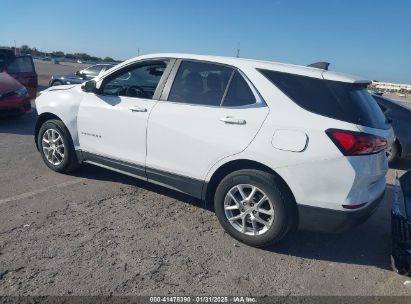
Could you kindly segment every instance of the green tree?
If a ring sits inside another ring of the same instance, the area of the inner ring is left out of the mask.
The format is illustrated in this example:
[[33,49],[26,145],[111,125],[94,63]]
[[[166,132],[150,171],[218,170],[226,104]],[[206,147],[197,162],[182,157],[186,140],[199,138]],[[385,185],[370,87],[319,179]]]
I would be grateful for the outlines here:
[[22,45],[20,48],[20,53],[23,54],[31,54],[32,52],[32,51],[28,45]]
[[52,57],[59,58],[64,57],[65,53],[64,55],[64,52],[60,51],[54,51],[56,52],[52,52]]
[[105,62],[112,62],[116,61],[112,58],[107,56],[108,57],[106,57],[102,60]]

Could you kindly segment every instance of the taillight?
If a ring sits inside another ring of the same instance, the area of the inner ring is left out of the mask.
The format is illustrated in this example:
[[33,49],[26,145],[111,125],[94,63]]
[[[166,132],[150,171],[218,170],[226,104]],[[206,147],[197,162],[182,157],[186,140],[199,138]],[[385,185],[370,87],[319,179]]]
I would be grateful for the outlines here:
[[351,156],[372,154],[377,153],[387,148],[387,139],[374,135],[366,133],[350,131],[335,129],[330,129],[325,132],[345,156]]
[[363,204],[353,205],[342,205],[344,209],[355,210],[353,209],[358,209],[366,205],[368,203],[361,203]]

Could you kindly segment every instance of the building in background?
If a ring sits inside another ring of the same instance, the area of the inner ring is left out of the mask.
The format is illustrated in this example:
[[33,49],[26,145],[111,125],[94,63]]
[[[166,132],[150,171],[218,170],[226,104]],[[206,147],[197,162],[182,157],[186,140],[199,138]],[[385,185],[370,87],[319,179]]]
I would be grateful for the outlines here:
[[370,87],[371,90],[376,92],[389,93],[410,94],[411,94],[411,85],[409,84],[405,84],[389,83],[383,82],[373,81]]

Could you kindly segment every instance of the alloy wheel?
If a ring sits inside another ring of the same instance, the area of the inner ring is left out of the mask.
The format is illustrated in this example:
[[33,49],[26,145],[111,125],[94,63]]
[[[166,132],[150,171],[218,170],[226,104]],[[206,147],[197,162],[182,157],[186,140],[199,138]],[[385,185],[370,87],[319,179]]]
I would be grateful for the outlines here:
[[55,166],[60,165],[64,159],[65,153],[65,148],[63,139],[60,133],[55,129],[47,129],[44,133],[42,139],[42,147],[43,153],[46,158],[48,162]]
[[274,211],[273,204],[265,193],[257,187],[249,184],[240,184],[231,188],[226,194],[224,202],[224,208],[225,214],[230,224],[238,231],[244,234],[256,236],[264,234],[272,225],[274,217]]

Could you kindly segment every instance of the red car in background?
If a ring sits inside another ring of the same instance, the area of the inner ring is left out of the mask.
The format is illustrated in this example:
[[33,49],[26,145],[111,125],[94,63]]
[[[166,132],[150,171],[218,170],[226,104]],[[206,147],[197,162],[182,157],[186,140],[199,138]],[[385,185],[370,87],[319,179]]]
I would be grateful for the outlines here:
[[31,109],[31,98],[26,88],[20,83],[12,77],[6,72],[0,72],[0,116],[10,115],[13,116],[19,116],[27,112]]
[[[37,94],[38,78],[33,61],[31,56],[27,55],[16,56],[13,50],[5,48],[0,48],[0,72],[6,72],[13,77],[23,85],[27,88],[28,93],[31,99],[35,99]],[[0,90],[4,90],[3,89],[0,83]]]

